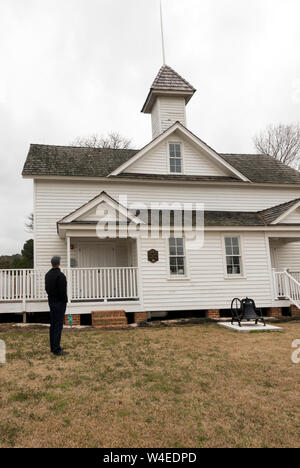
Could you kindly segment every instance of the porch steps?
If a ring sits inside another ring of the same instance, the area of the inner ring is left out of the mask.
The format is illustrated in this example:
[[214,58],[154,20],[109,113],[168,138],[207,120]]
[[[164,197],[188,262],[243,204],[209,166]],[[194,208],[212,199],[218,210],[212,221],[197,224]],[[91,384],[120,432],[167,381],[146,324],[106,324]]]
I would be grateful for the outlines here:
[[110,311],[92,311],[92,326],[95,328],[123,328],[128,326],[128,321],[124,310],[114,310]]

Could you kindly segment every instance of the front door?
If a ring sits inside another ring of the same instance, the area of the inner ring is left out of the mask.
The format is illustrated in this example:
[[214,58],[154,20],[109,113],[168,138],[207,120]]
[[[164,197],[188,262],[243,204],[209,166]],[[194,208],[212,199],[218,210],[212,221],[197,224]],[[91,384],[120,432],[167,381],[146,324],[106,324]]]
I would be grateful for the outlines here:
[[79,268],[95,268],[116,267],[116,260],[115,249],[113,244],[109,242],[87,242],[85,243],[80,243],[79,248],[79,255],[78,264]]

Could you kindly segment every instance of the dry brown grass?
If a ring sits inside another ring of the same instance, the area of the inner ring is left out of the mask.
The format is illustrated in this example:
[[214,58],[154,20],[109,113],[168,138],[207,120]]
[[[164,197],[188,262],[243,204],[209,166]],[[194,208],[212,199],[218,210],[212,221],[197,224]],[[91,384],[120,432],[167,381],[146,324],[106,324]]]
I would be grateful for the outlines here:
[[300,336],[300,323],[284,324],[284,333],[248,334],[236,334],[211,324],[176,328],[138,329],[130,331],[70,331],[64,333],[63,344],[71,352],[69,357],[52,357],[48,351],[48,336],[46,330],[21,330],[0,325],[0,337],[7,343],[7,365],[0,365],[1,391],[0,447],[7,447],[214,447],[298,447],[300,438],[299,396],[300,382],[300,366],[291,362],[291,342]]

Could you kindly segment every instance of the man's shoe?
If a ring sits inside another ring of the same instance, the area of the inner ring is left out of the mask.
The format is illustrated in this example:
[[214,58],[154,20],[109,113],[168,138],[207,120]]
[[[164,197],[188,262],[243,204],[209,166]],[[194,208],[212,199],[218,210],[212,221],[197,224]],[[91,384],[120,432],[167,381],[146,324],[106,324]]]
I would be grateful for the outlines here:
[[61,350],[57,352],[52,353],[57,356],[62,356],[69,355],[69,353],[65,351]]

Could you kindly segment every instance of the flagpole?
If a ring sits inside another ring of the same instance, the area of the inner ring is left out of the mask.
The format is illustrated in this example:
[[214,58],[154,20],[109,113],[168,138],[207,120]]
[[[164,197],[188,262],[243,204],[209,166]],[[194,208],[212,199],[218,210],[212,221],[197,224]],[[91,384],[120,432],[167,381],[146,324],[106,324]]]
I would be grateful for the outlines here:
[[163,21],[162,4],[162,0],[160,0],[160,15],[161,31],[162,49],[163,65],[166,65],[165,54],[165,49],[164,36]]

